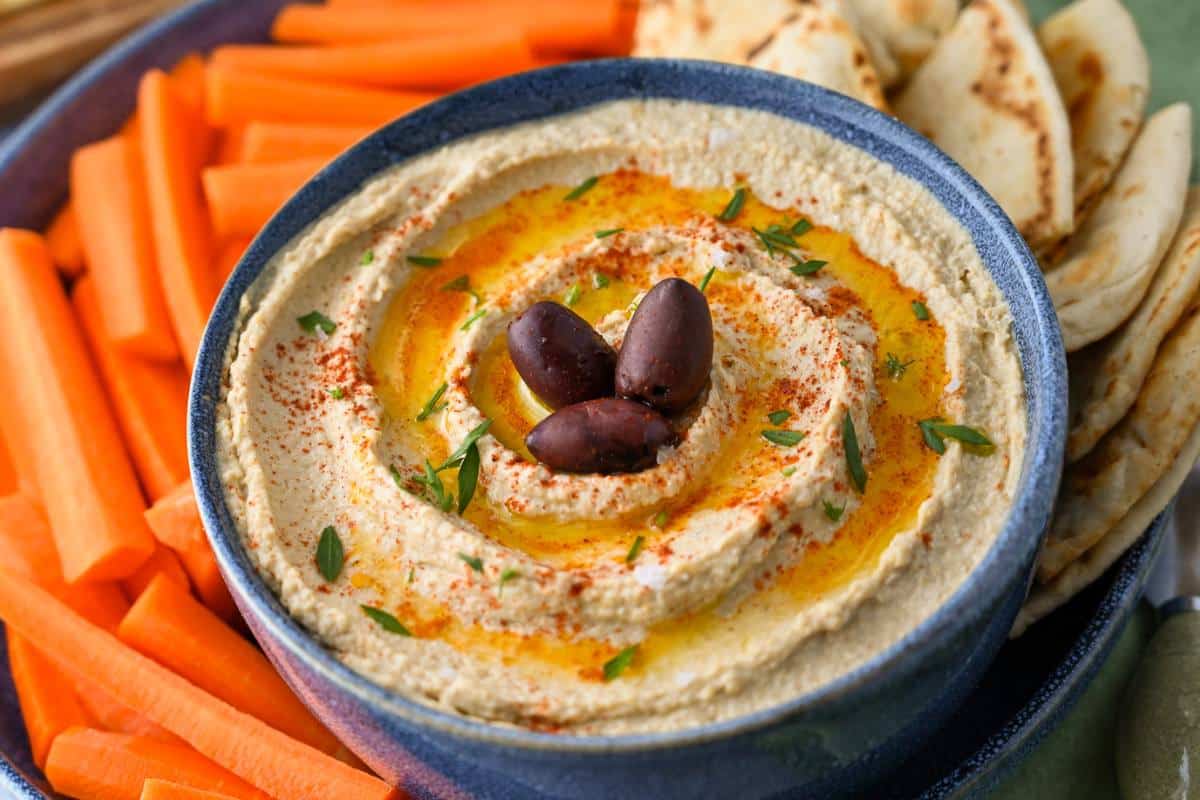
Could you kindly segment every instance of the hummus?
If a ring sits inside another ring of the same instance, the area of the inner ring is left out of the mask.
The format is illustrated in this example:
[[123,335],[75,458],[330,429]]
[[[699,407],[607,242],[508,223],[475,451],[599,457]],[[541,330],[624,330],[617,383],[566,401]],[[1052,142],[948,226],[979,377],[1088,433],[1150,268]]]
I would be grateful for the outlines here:
[[[1003,525],[1017,483],[1026,428],[1022,383],[1008,309],[967,234],[924,188],[857,149],[806,126],[761,111],[657,100],[618,102],[457,142],[376,176],[279,253],[245,297],[219,409],[219,456],[228,502],[252,560],[288,610],[348,666],[419,702],[491,722],[578,734],[676,730],[765,708],[829,682],[897,641],[941,605],[981,560]],[[712,376],[698,400],[676,420],[680,442],[659,452],[657,466],[632,474],[556,474],[530,457],[523,438],[548,412],[518,377],[504,343],[507,323],[539,299],[565,302],[617,347],[641,293],[670,275],[705,285],[715,336]],[[487,420],[479,442],[478,487],[464,499],[454,466],[437,470]],[[331,527],[344,555],[332,568],[318,546]]]

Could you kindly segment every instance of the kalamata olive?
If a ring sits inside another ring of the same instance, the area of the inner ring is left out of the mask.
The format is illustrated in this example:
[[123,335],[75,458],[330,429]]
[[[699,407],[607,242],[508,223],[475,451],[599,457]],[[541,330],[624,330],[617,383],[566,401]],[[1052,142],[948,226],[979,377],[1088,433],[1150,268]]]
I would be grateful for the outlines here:
[[556,409],[576,403],[613,394],[616,353],[603,337],[582,318],[566,307],[554,302],[544,301],[535,304],[517,317],[508,327],[507,342],[509,353],[519,374],[532,391],[547,405]]
[[617,362],[616,373],[616,391],[620,396],[639,399],[666,413],[674,413],[686,408],[700,393],[709,377],[713,355],[713,331],[711,314],[704,294],[686,280],[669,278],[655,285],[642,299],[627,329]]
[[541,462],[556,471],[582,473],[636,472],[655,465],[660,448],[674,444],[677,436],[668,421],[658,412],[638,402],[620,398],[606,397],[564,407],[541,421],[526,437],[526,444],[532,454]]

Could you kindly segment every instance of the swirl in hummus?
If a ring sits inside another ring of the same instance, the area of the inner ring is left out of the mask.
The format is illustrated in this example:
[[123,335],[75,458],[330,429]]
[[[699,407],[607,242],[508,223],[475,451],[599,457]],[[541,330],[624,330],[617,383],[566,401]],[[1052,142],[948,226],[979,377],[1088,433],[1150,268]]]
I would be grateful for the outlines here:
[[[373,178],[278,254],[245,298],[219,409],[220,462],[229,505],[252,560],[291,613],[349,666],[413,699],[487,721],[579,734],[673,730],[731,717],[795,697],[850,670],[892,644],[938,608],[978,564],[1003,525],[1018,477],[1027,421],[1008,309],[967,234],[924,188],[863,152],[806,126],[762,112],[669,101],[622,101],[457,142]],[[508,323],[537,300],[564,302],[618,347],[637,301],[651,286],[672,275],[703,286],[713,319],[714,355],[708,384],[691,407],[671,419],[680,439],[644,471],[625,474],[557,474],[530,457],[523,438],[548,412],[517,375],[504,343]],[[490,420],[478,442],[478,487],[463,497],[459,460],[437,469]],[[345,555],[332,571],[317,545],[331,527]]]

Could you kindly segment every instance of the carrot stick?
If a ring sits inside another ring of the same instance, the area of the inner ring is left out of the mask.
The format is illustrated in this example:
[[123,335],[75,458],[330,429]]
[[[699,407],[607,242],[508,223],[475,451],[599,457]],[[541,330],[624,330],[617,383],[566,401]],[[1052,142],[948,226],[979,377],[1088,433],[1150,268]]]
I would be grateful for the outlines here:
[[251,242],[250,237],[241,236],[229,239],[222,248],[216,262],[215,270],[220,280],[227,280]]
[[33,449],[37,486],[44,499],[66,581],[119,579],[133,573],[153,550],[153,540],[142,517],[144,504],[136,478],[81,335],[40,235],[8,228],[0,231],[0,317],[9,321],[5,336],[0,337],[0,375],[13,391],[12,413],[2,421],[7,439],[13,426],[29,431],[25,443]]
[[0,545],[10,569],[39,584],[93,623],[114,631],[128,610],[129,605],[119,587],[112,582],[82,582],[69,585],[63,580],[53,538],[42,509],[29,497],[19,493],[0,498]]
[[85,674],[115,698],[186,741],[203,755],[276,798],[320,798],[324,800],[370,800],[396,797],[392,789],[380,780],[285,735],[252,716],[240,712],[148,658],[131,649],[110,634],[87,622],[58,600],[25,578],[10,573],[0,576],[0,618],[45,652],[53,654],[69,672]]
[[244,163],[261,164],[315,158],[331,160],[335,157],[372,132],[372,128],[361,126],[327,126],[253,122],[246,126],[241,159]]
[[190,591],[190,581],[179,558],[173,550],[159,543],[150,558],[132,575],[122,580],[121,585],[127,597],[134,601],[140,597],[148,586],[160,575],[167,581],[175,585],[181,591],[186,593]]
[[247,125],[237,124],[219,130],[218,143],[215,156],[213,160],[215,164],[222,165],[242,162],[243,144]]
[[161,742],[155,739],[86,728],[74,728],[59,735],[50,748],[45,769],[46,777],[56,792],[83,800],[139,800],[146,779],[161,778],[196,787],[214,788],[233,797],[249,800],[266,800],[266,795],[227,770],[185,745]]
[[157,576],[148,586],[132,607],[118,629],[118,637],[130,646],[239,710],[252,715],[292,737],[330,754],[335,754],[341,747],[339,741],[315,718],[292,692],[260,651],[193,598],[188,592],[164,576]]
[[72,302],[112,402],[120,428],[142,484],[148,496],[154,500],[170,492],[188,476],[186,445],[186,416],[188,377],[182,363],[152,363],[119,351],[103,336],[100,303],[92,277],[86,275],[76,283],[72,293]]
[[186,745],[181,739],[127,706],[115,700],[94,682],[82,676],[65,674],[63,685],[74,686],[74,696],[90,720],[88,726],[117,733],[148,737],[160,741],[178,745]]
[[231,800],[230,796],[202,790],[176,783],[155,779],[149,779],[144,782],[140,800]]
[[74,206],[78,209],[78,225],[98,300],[98,308],[106,337],[123,350],[157,361],[172,361],[178,358],[179,351],[172,332],[158,276],[140,148],[134,137],[118,136],[78,149],[71,160],[71,189]]
[[207,107],[210,122],[215,125],[226,126],[258,121],[380,126],[435,98],[432,93],[388,91],[319,84],[210,67],[207,72]]
[[196,154],[201,149],[194,136],[207,135],[204,122],[177,93],[164,73],[153,69],[143,77],[139,91],[140,130],[155,244],[162,288],[170,318],[186,364],[191,367],[209,314],[217,294],[216,284],[211,275],[210,235],[201,192]]
[[21,636],[10,629],[6,632],[10,672],[25,725],[34,762],[40,768],[44,768],[51,743],[57,735],[71,727],[87,725],[89,720],[70,687],[70,682],[54,662],[48,659]]
[[83,273],[86,265],[73,205],[69,199],[59,210],[46,231],[46,238],[54,263],[65,277],[73,278]]
[[10,494],[18,490],[21,482],[15,465],[9,453],[4,437],[0,434],[0,496]]
[[244,164],[214,167],[204,170],[203,182],[214,230],[218,236],[253,236],[261,229],[275,212],[305,183],[326,164],[321,158],[273,164]]
[[286,47],[267,45],[227,45],[213,51],[213,64],[219,68],[275,75],[302,80],[341,82],[389,88],[449,89],[534,68],[536,61],[520,29],[513,27],[490,27],[407,40],[334,46]]
[[191,481],[185,481],[170,494],[158,500],[145,514],[147,523],[159,541],[175,550],[182,562],[196,593],[204,604],[222,619],[232,621],[238,619],[237,609],[220,573],[217,563],[206,538],[195,501]]
[[397,3],[384,0],[355,0],[324,5],[294,4],[285,7],[273,22],[272,35],[276,41],[290,43],[307,42],[331,44],[411,39],[453,31],[460,34],[506,26],[517,26],[523,31],[530,46],[539,53],[568,53],[602,55],[618,55],[613,50],[617,35],[626,23],[622,17],[621,0],[589,0],[585,2],[540,2],[536,0],[494,0],[485,3],[448,0],[436,3]]
[[[179,99],[188,106],[190,114],[198,119],[205,119],[205,79],[206,65],[204,57],[197,53],[192,53],[180,60],[169,72],[170,82]],[[191,140],[195,147],[195,159],[193,169],[198,170],[210,160],[217,133],[206,126],[200,126],[192,132]]]

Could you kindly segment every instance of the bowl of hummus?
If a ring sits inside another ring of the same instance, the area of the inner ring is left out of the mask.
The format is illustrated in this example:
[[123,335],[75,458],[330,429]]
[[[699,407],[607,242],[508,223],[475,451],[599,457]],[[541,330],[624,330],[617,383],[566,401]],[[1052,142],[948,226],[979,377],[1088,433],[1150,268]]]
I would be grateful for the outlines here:
[[189,447],[203,516],[223,570],[252,630],[293,687],[369,765],[390,780],[441,796],[765,796],[788,791],[851,793],[910,753],[967,692],[1002,642],[1024,596],[1061,472],[1066,390],[1060,335],[1036,263],[999,207],[956,165],[904,125],[850,99],[782,76],[696,61],[613,60],[551,68],[476,87],[425,107],[373,135],[314,178],[259,235],[223,292],[204,339],[192,391]]

